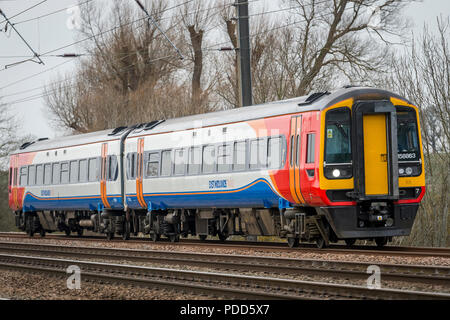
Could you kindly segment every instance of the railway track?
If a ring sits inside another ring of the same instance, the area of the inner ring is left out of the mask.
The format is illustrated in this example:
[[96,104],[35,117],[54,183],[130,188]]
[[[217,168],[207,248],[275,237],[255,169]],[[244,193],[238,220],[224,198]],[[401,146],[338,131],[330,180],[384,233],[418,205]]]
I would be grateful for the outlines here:
[[[35,244],[11,242],[0,242],[0,252],[10,254],[44,255],[48,256],[69,257],[75,259],[98,259],[111,261],[132,262],[148,262],[174,266],[193,266],[229,272],[257,272],[272,276],[297,275],[317,275],[345,279],[353,279],[366,280],[368,276],[366,270],[370,263],[337,261],[329,260],[296,259],[235,255],[214,254],[204,253],[170,252],[166,251],[107,248],[77,247],[43,244]],[[450,288],[450,267],[440,266],[377,264],[380,269],[383,281],[419,282],[429,284],[436,284]]]
[[[184,245],[208,247],[214,247],[235,249],[240,250],[255,249],[269,251],[277,250],[278,251],[295,251],[302,250],[307,252],[341,254],[361,254],[372,255],[395,256],[428,257],[439,257],[450,258],[450,248],[414,247],[387,246],[381,249],[374,246],[354,246],[350,248],[339,244],[335,244],[326,249],[316,249],[314,244],[302,243],[300,248],[289,248],[286,243],[278,242],[264,242],[232,241],[221,242],[216,240],[210,240],[202,241],[194,239],[182,239],[177,243],[171,243],[167,240],[154,243],[150,239],[133,237],[129,240],[125,241],[118,238],[111,240],[115,242],[134,243],[142,243],[150,245],[170,244],[176,246]],[[46,235],[45,238],[59,240],[96,241],[106,241],[105,237],[97,236],[85,236],[81,237],[73,236],[68,237],[63,235]],[[0,238],[29,238],[28,234],[20,233],[0,233]]]
[[228,298],[255,299],[315,299],[319,298],[348,299],[450,299],[450,294],[388,289],[371,289],[361,286],[347,285],[267,277],[239,275],[226,273],[190,271],[167,268],[161,268],[109,263],[18,255],[0,254],[0,268],[48,273],[58,276],[67,277],[66,268],[76,264],[82,271],[81,276],[83,280],[89,280],[105,282],[135,284],[133,285],[167,288]]

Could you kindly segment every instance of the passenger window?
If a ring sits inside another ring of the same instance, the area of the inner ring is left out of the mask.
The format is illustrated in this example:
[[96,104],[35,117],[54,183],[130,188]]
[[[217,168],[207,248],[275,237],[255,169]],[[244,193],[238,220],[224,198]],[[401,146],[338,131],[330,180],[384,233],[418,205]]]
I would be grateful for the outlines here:
[[45,164],[44,167],[44,184],[46,185],[50,185],[52,181],[52,174],[51,170],[52,168],[51,164]]
[[36,185],[43,185],[43,165],[37,165],[36,168]]
[[175,150],[175,161],[174,174],[177,175],[183,175],[185,174],[186,162],[186,153],[184,149],[179,149]]
[[307,156],[306,163],[314,163],[315,161],[315,133],[309,133],[311,134],[307,134]]
[[60,178],[61,184],[65,184],[69,183],[69,176],[68,163],[66,162],[62,163],[61,164],[61,180]]
[[161,161],[161,176],[170,176],[172,172],[172,163],[171,150],[167,150],[162,152]]
[[59,184],[60,180],[60,164],[58,163],[53,163],[53,179],[52,183],[55,184]]
[[137,153],[132,153],[131,158],[131,178],[134,179],[136,178],[137,166]]
[[199,174],[200,174],[201,170],[202,156],[200,147],[192,147],[189,149],[189,153],[188,174],[192,175]]
[[213,145],[203,146],[202,171],[204,173],[212,173],[214,172],[215,160],[215,148]]
[[29,186],[32,186],[36,184],[36,168],[33,164],[32,166],[29,166],[28,183]]
[[253,140],[251,141],[250,150],[250,169],[265,168],[267,165],[267,140],[263,138],[261,139]]
[[107,179],[110,181],[115,181],[117,178],[117,157],[114,155],[110,155],[112,156],[108,156],[107,161]]
[[70,183],[76,183],[78,180],[78,161],[71,161],[70,164]]
[[276,137],[274,138],[269,138],[268,143],[268,167],[271,168],[280,168],[282,164],[283,160],[283,147],[282,138],[280,137]]
[[258,164],[260,168],[264,168],[267,167],[267,159],[268,154],[267,143],[267,139],[265,138],[258,140]]
[[112,158],[113,160],[112,156],[107,156],[107,180],[111,180],[111,178],[113,175],[113,165],[112,160],[113,162]]
[[9,186],[13,185],[12,184],[12,180],[13,174],[12,176],[13,170],[11,166],[9,169]]
[[127,155],[128,179],[131,180],[132,180],[136,178],[136,171],[137,157],[137,153],[130,153]]
[[222,145],[218,146],[217,170],[219,172],[227,172],[231,171],[232,167],[232,159],[233,161],[232,152],[232,147],[229,143],[228,145]]
[[150,153],[148,157],[147,168],[146,176],[149,177],[156,177],[158,176],[159,160],[159,154],[157,153]]
[[79,182],[87,182],[88,178],[88,168],[87,166],[88,164],[86,159],[84,159],[79,161]]
[[235,142],[234,145],[234,153],[233,170],[236,171],[241,171],[246,169],[246,142],[244,141],[242,142]]
[[25,186],[27,183],[28,167],[25,166],[20,169],[20,186]]
[[290,139],[290,166],[292,167],[294,164],[294,135],[292,135]]
[[256,169],[258,166],[258,147],[257,140],[252,140],[250,143],[250,169]]
[[90,159],[89,160],[89,170],[88,174],[89,178],[89,182],[99,181],[98,180],[97,162],[97,160],[96,158],[92,158]]

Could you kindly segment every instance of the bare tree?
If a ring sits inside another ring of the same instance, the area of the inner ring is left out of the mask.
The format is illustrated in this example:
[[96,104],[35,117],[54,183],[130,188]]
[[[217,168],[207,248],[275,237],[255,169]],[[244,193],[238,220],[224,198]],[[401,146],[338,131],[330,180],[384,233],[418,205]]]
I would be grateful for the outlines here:
[[7,157],[10,152],[17,147],[21,140],[18,138],[17,133],[19,126],[17,120],[15,116],[11,114],[10,110],[7,104],[3,104],[0,97],[0,169],[4,169],[8,160]]
[[[325,90],[340,84],[366,82],[367,74],[382,72],[386,70],[391,55],[389,51],[389,43],[386,34],[392,42],[408,26],[398,13],[410,1],[390,0],[335,0],[331,1],[315,0],[282,0],[287,9],[286,22],[275,21],[263,13],[251,15],[251,48],[253,97],[256,104],[268,101],[304,95],[313,90]],[[229,66],[218,90],[219,95],[233,107],[239,106],[239,97],[237,61],[237,53],[229,57]],[[227,37],[234,48],[238,48],[237,28],[232,7],[226,7],[222,14]]]
[[189,49],[189,59],[193,62],[192,81],[192,104],[194,105],[201,104],[202,86],[201,81],[204,65],[204,54],[203,50],[204,36],[213,21],[213,2],[209,1],[210,0],[204,1],[197,0],[192,2],[187,2],[180,11],[183,24],[188,31],[191,45]]
[[391,0],[335,0],[331,1],[309,0],[290,0],[286,2],[290,5],[295,5],[299,9],[294,9],[295,15],[291,18],[294,22],[299,21],[295,29],[296,39],[299,45],[297,55],[299,66],[298,82],[295,95],[303,95],[310,91],[314,80],[327,67],[337,68],[341,74],[353,81],[356,76],[359,80],[364,78],[364,73],[376,70],[381,71],[384,65],[388,41],[385,35],[400,35],[407,25],[398,13],[409,1]]
[[449,130],[450,124],[450,49],[449,45],[450,33],[450,17],[438,17],[434,34],[429,26],[425,25],[420,38],[414,40],[411,50],[399,58],[394,60],[392,64],[392,71],[389,77],[382,78],[380,82],[389,88],[411,99],[420,109],[422,136],[425,157],[427,188],[427,192],[410,238],[403,240],[416,245],[439,246],[450,245],[449,233],[449,208],[450,152],[449,148],[450,134]]
[[[186,106],[187,97],[191,100],[191,92],[182,74],[185,66],[169,43],[154,24],[148,22],[146,17],[131,3],[115,2],[108,13],[96,3],[90,3],[84,7],[82,28],[80,38],[89,39],[84,48],[91,54],[78,64],[76,77],[61,77],[47,87],[45,97],[46,103],[53,116],[52,123],[58,129],[65,128],[72,132],[82,133],[136,123],[140,123],[157,119],[208,111],[208,104],[203,108],[190,108]],[[169,38],[181,49],[186,50],[184,36],[179,31],[182,19],[171,11],[166,1],[146,1],[146,6],[152,17]],[[197,99],[201,93],[200,79],[202,72],[201,68],[194,68],[195,76],[193,82]],[[198,18],[196,28],[203,20]],[[198,56],[195,65],[201,65]]]

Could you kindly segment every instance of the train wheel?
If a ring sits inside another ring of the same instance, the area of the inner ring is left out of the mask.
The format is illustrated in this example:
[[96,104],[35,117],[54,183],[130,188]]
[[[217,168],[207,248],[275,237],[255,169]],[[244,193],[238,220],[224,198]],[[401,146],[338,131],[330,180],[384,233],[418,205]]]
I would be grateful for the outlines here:
[[207,237],[207,235],[199,235],[199,239],[202,241],[205,241]]
[[299,238],[292,237],[288,237],[287,242],[288,240],[288,244],[290,248],[294,248],[299,246]]
[[153,242],[157,242],[160,238],[160,235],[154,232],[151,234],[151,238]]
[[170,235],[169,238],[170,242],[179,242],[180,238],[180,236],[178,235]]
[[112,240],[114,237],[114,233],[112,232],[107,232],[106,235],[107,240]]
[[226,234],[219,233],[218,236],[220,241],[223,242],[228,238],[228,235]]
[[32,224],[30,222],[28,225],[27,235],[28,233],[29,237],[33,237],[35,232]]
[[345,239],[345,241],[346,245],[350,247],[354,245],[356,241],[356,239]]
[[80,237],[83,235],[84,229],[81,228],[77,230],[77,234],[79,238]]
[[40,235],[40,237],[45,237],[46,234],[44,229],[41,229],[39,233]]
[[124,231],[122,236],[123,240],[129,240],[130,238],[130,221],[125,221],[124,224]]
[[381,248],[385,246],[387,244],[388,240],[388,238],[386,237],[377,237],[379,238],[375,238],[375,241],[377,245],[377,247]]
[[316,239],[316,244],[317,248],[322,249],[326,247],[325,240],[321,237],[320,237]]
[[65,232],[66,236],[68,236],[68,238],[71,234],[71,230],[70,229],[66,229]]

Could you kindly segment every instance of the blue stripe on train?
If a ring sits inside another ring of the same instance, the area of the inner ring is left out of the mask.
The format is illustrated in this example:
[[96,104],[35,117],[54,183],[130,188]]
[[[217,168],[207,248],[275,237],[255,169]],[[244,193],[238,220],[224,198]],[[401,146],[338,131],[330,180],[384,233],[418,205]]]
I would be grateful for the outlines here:
[[[91,210],[89,211],[98,210],[98,205],[102,205],[102,201],[100,195],[79,196],[69,197],[65,196],[64,199],[59,199],[55,197],[38,197],[29,192],[25,195],[23,210],[24,212],[44,210]],[[108,195],[108,201],[112,209],[123,209],[123,204],[120,195]]]
[[[144,193],[144,199],[151,209],[180,208],[205,208],[218,207],[222,208],[249,207],[278,207],[278,202],[280,197],[272,188],[267,180],[263,179],[259,179],[245,186],[230,190],[218,190],[204,191],[184,192],[162,193]],[[130,208],[135,209],[142,208],[139,203],[136,194],[131,194],[127,196],[127,203]]]
[[[267,180],[263,179],[259,179],[245,186],[230,190],[219,190],[184,192],[152,193],[144,194],[144,198],[150,209],[183,208],[204,208],[219,207],[223,208],[244,207],[278,207],[280,197],[273,189]],[[46,197],[39,197],[28,192],[25,197],[24,202],[24,211],[49,210],[97,210],[99,205],[102,204],[100,195],[65,197],[62,199]],[[108,195],[108,201],[112,209],[123,209],[122,200],[120,195]],[[142,209],[135,194],[129,194],[127,197],[127,204],[132,209]]]

